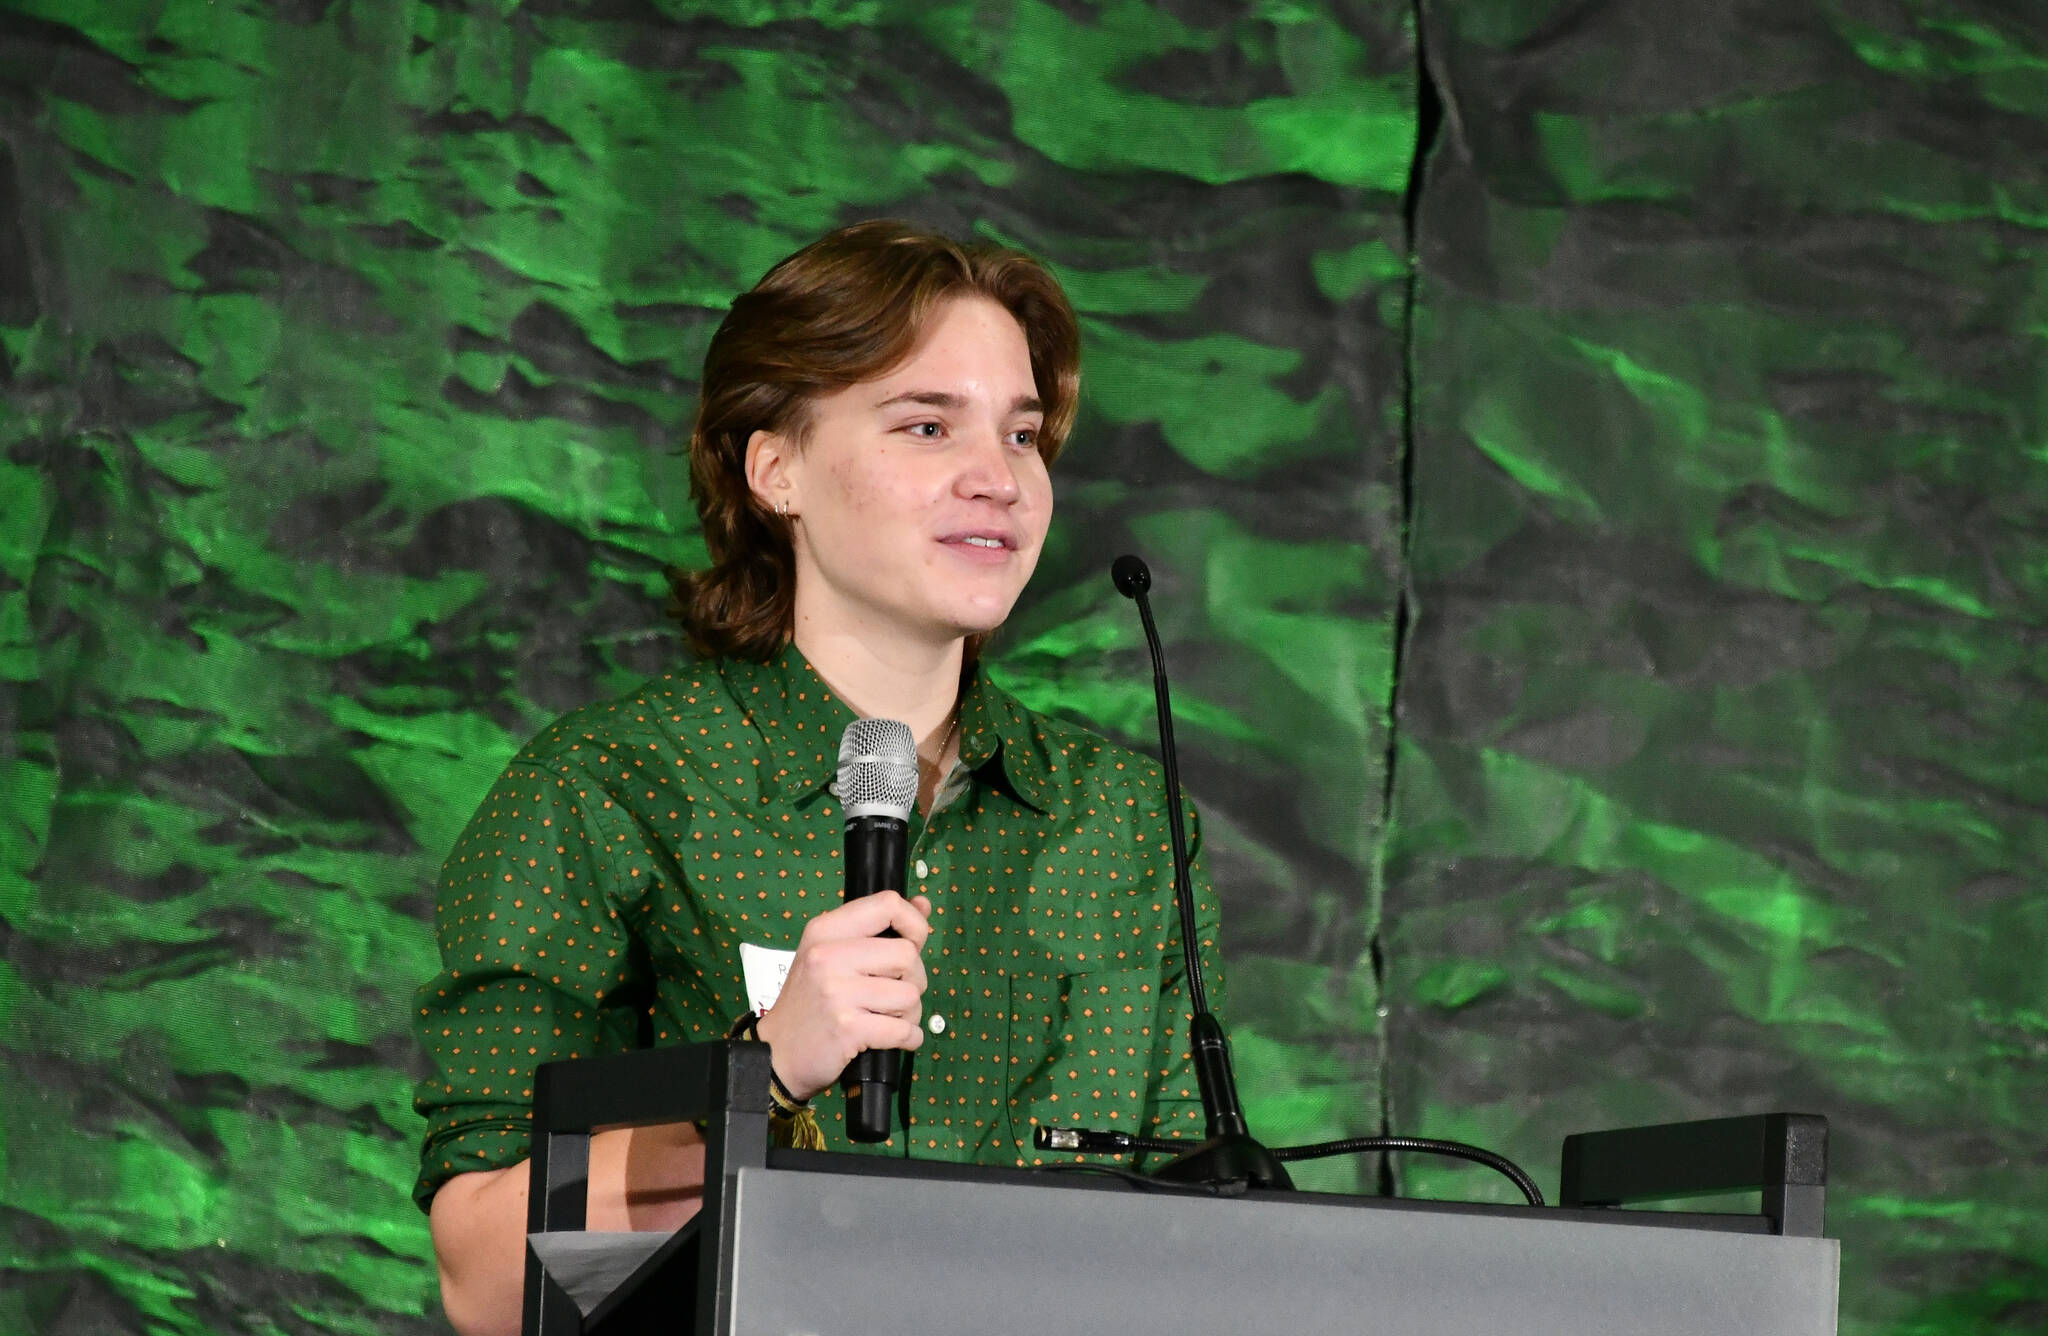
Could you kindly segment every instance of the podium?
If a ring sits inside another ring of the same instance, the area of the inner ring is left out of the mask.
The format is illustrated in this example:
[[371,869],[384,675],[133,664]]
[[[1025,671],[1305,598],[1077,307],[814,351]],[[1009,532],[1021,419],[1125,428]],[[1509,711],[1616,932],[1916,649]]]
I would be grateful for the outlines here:
[[[1582,1336],[1830,1336],[1836,1331],[1839,1243],[1819,1236],[1825,1126],[1796,1114],[1577,1136],[1566,1145],[1566,1200],[1582,1202],[1709,1190],[1738,1177],[1763,1190],[1764,1214],[1719,1215],[1590,1206],[1512,1207],[1257,1191],[1225,1196],[1075,1170],[999,1169],[768,1147],[767,1048],[756,1043],[713,1043],[542,1066],[536,1077],[525,1336],[625,1336],[645,1332],[828,1336],[838,1333],[1116,1333],[1133,1336],[1229,1333]],[[703,1122],[708,1145],[701,1213],[674,1236],[583,1232],[588,1138],[592,1129],[686,1119]]]

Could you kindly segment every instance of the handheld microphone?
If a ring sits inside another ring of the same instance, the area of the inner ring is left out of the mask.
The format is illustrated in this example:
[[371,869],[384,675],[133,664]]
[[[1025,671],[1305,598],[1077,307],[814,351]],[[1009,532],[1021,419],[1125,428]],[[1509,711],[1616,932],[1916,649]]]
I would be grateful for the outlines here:
[[1156,1169],[1153,1176],[1170,1181],[1213,1184],[1243,1182],[1258,1188],[1292,1189],[1291,1178],[1273,1152],[1249,1136],[1242,1110],[1226,1037],[1217,1018],[1208,1009],[1198,946],[1198,935],[1182,811],[1182,799],[1172,727],[1170,697],[1161,646],[1147,596],[1151,581],[1149,569],[1140,557],[1127,554],[1116,558],[1110,574],[1117,590],[1137,603],[1151,657],[1174,868],[1175,898],[1179,914],[1191,1021],[1191,1052],[1206,1120],[1206,1141]]
[[[887,719],[858,719],[847,726],[840,744],[837,781],[844,816],[845,900],[849,902],[883,890],[903,890],[906,880],[908,818],[917,793],[918,771],[914,735],[905,723]],[[842,1074],[847,1134],[856,1142],[870,1143],[886,1141],[891,1133],[894,1095],[902,1080],[902,1051],[895,1049],[872,1049],[861,1052]]]

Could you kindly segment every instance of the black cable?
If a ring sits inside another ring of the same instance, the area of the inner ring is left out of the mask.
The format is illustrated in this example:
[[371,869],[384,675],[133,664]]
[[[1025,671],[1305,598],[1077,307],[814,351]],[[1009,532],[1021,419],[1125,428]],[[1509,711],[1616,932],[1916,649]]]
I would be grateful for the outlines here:
[[1397,1136],[1375,1136],[1339,1140],[1289,1148],[1275,1148],[1274,1155],[1283,1162],[1371,1152],[1409,1151],[1442,1155],[1472,1161],[1493,1169],[1510,1179],[1522,1193],[1529,1205],[1541,1207],[1545,1204],[1540,1190],[1528,1175],[1511,1161],[1493,1152],[1461,1142],[1428,1138]]
[[1034,1129],[1034,1145],[1036,1149],[1094,1154],[1122,1154],[1139,1151],[1155,1151],[1177,1156],[1197,1143],[1183,1140],[1150,1138],[1113,1130],[1056,1127],[1041,1125]]
[[[1540,1189],[1524,1171],[1502,1155],[1466,1143],[1432,1138],[1400,1136],[1371,1136],[1345,1139],[1272,1150],[1275,1158],[1283,1162],[1324,1158],[1340,1155],[1379,1152],[1412,1152],[1436,1154],[1468,1160],[1493,1169],[1510,1179],[1533,1207],[1545,1205]],[[1138,1152],[1180,1153],[1193,1143],[1183,1140],[1150,1138],[1117,1131],[1042,1126],[1036,1129],[1034,1140],[1037,1149],[1095,1154],[1122,1154]],[[1118,1176],[1142,1177],[1110,1166],[1060,1164],[1044,1168],[1092,1170]]]

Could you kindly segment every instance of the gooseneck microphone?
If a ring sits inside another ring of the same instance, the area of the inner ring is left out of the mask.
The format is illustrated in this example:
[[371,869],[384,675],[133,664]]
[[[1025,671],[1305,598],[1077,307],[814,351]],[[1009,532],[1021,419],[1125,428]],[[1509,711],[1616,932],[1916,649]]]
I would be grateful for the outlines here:
[[[908,820],[917,793],[918,771],[914,736],[907,725],[896,720],[864,718],[847,725],[840,745],[837,776],[838,794],[844,813],[845,900],[849,902],[883,890],[903,890],[906,878]],[[883,1142],[891,1135],[894,1095],[902,1080],[902,1050],[871,1049],[861,1052],[842,1074],[847,1135],[855,1142]]]
[[1249,1135],[1234,1076],[1228,1042],[1219,1021],[1208,1009],[1198,945],[1198,934],[1183,818],[1183,805],[1172,726],[1170,696],[1161,645],[1147,595],[1151,581],[1149,569],[1140,557],[1128,554],[1115,559],[1111,573],[1116,589],[1137,604],[1151,656],[1174,870],[1175,895],[1180,921],[1190,1013],[1191,1055],[1206,1119],[1205,1141],[1154,1170],[1154,1177],[1169,1181],[1210,1184],[1241,1183],[1257,1188],[1288,1189],[1294,1185],[1275,1154]]

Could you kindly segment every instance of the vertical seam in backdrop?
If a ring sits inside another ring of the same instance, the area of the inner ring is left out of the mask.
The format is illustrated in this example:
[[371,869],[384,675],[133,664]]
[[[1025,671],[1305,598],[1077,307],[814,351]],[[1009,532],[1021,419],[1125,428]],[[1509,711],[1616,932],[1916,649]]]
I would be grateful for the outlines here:
[[[1374,983],[1378,1048],[1378,1135],[1393,1132],[1384,944],[1388,844],[1393,828],[1393,808],[1398,758],[1398,700],[1413,615],[1409,553],[1414,512],[1414,461],[1416,449],[1416,313],[1420,279],[1419,216],[1427,163],[1443,117],[1443,102],[1430,70],[1423,0],[1414,0],[1409,10],[1413,27],[1416,82],[1416,133],[1403,202],[1404,241],[1407,266],[1400,333],[1402,378],[1398,471],[1398,563],[1393,624],[1392,666],[1385,705],[1384,763],[1379,828],[1371,889],[1375,901],[1369,950]],[[1391,1155],[1379,1156],[1378,1189],[1382,1196],[1396,1196],[1397,1182]]]

